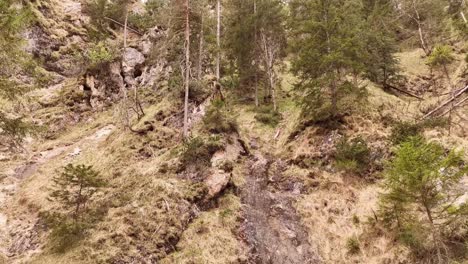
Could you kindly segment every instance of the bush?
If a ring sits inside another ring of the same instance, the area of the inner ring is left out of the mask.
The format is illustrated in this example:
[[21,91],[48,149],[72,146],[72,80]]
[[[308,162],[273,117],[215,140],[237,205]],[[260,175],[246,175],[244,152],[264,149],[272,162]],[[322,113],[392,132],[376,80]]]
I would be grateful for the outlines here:
[[200,137],[197,137],[186,140],[184,144],[182,153],[180,158],[181,166],[179,170],[184,170],[192,164],[196,169],[201,170],[211,165],[211,159],[214,153],[224,148],[217,140],[213,139],[206,142]]
[[398,144],[407,140],[411,137],[418,136],[422,132],[422,128],[420,124],[407,122],[398,122],[392,127],[390,139],[392,143],[397,145]]
[[91,47],[86,54],[86,59],[89,70],[99,70],[105,65],[113,61],[118,57],[118,53],[116,49],[107,43],[102,41],[100,41]]
[[368,147],[366,142],[360,137],[349,140],[345,137],[343,137],[336,146],[335,158],[336,166],[341,169],[349,172],[361,174],[368,169],[370,162],[370,151]]
[[443,127],[448,124],[446,119],[442,118],[433,118],[431,119],[427,119],[421,122],[417,123],[413,123],[404,121],[400,121],[396,122],[392,128],[391,133],[390,139],[393,144],[397,145],[401,143],[406,141],[412,137],[420,136],[424,130],[428,128]]
[[277,111],[273,110],[273,106],[261,106],[256,109],[257,113],[255,116],[255,119],[260,122],[267,125],[274,127],[278,125],[282,118],[281,114]]
[[354,255],[360,252],[360,245],[358,239],[355,237],[351,237],[347,239],[347,243],[346,244],[347,250],[349,254]]
[[89,227],[89,224],[82,221],[75,221],[67,218],[63,218],[59,220],[61,221],[56,221],[52,227],[52,231],[50,235],[51,244],[54,250],[59,253],[62,253],[76,245],[85,235],[86,231]]
[[39,132],[40,128],[30,123],[25,122],[22,117],[8,117],[5,113],[0,112],[0,138],[4,137],[10,142],[12,146],[17,147],[22,143],[25,137],[29,135],[33,135]]
[[214,133],[234,133],[238,131],[238,126],[234,118],[230,116],[226,109],[224,101],[220,100],[214,100],[211,105],[207,110],[203,120],[205,127],[209,132]]

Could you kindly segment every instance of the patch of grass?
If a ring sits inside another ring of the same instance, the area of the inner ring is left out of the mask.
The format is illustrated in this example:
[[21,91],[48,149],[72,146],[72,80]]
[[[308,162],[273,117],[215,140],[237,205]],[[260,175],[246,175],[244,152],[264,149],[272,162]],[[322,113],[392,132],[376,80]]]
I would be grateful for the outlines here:
[[194,166],[197,170],[201,170],[211,165],[211,159],[214,153],[219,150],[223,150],[223,147],[219,141],[215,138],[211,138],[206,141],[200,137],[196,137],[187,140],[184,144],[182,153],[180,158],[181,166],[179,169],[181,171],[185,169],[190,166]]
[[205,127],[209,132],[214,133],[234,133],[238,131],[238,126],[235,119],[229,114],[224,102],[220,100],[214,100],[211,105],[206,112],[203,121]]
[[446,119],[442,118],[431,118],[418,123],[414,123],[405,121],[397,121],[393,126],[391,132],[390,139],[393,144],[397,145],[410,139],[411,137],[420,136],[424,130],[428,128],[443,127],[448,124]]
[[269,106],[261,106],[257,108],[256,107],[256,112],[255,119],[260,122],[264,124],[268,125],[272,127],[276,127],[278,125],[282,118],[281,114],[277,111],[273,110],[273,106],[267,105]]
[[344,136],[338,143],[336,147],[335,160],[336,166],[341,169],[348,172],[354,173],[361,174],[366,171],[369,167],[370,161],[370,150],[367,145],[367,144],[363,138],[359,137],[349,140]]
[[358,254],[360,251],[360,244],[357,238],[358,237],[352,237],[348,238],[346,244],[347,250],[349,254],[354,255]]

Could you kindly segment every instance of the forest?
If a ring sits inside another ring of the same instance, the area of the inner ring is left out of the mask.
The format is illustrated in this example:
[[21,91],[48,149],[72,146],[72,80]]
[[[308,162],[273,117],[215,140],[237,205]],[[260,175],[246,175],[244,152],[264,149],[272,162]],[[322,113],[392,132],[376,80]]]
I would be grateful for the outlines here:
[[213,264],[226,263],[304,264],[308,263],[457,264],[468,263],[468,5],[466,0],[0,0],[0,264],[113,263]]

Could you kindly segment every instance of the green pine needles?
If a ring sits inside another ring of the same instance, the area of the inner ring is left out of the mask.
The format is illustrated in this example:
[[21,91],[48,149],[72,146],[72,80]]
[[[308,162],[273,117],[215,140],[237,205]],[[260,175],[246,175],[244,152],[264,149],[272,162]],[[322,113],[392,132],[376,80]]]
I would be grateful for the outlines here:
[[461,221],[466,225],[467,217],[467,205],[458,199],[464,194],[460,181],[468,172],[468,168],[462,158],[462,153],[454,150],[447,152],[441,145],[431,142],[426,142],[422,137],[413,137],[399,146],[396,151],[394,159],[389,163],[385,171],[384,192],[381,196],[381,208],[385,222],[396,229],[400,235],[400,239],[417,253],[421,253],[422,250],[437,252],[437,258],[441,259],[445,253],[441,250],[451,243],[450,236],[444,233],[447,229],[454,228],[455,224]]
[[54,189],[50,197],[59,202],[64,210],[70,211],[74,220],[79,220],[83,214],[85,214],[87,210],[87,205],[91,200],[99,188],[105,185],[98,172],[93,169],[92,166],[67,164],[62,173],[53,179],[54,185]]

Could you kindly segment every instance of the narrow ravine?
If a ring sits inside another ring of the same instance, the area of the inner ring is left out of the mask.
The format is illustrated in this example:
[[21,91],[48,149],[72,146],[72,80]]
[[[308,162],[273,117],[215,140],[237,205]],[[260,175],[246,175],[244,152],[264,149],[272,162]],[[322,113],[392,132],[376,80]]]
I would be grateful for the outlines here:
[[248,263],[289,264],[295,264],[320,263],[319,256],[309,241],[306,229],[301,225],[300,220],[293,205],[294,199],[294,194],[285,192],[276,191],[269,185],[270,171],[271,164],[276,161],[272,158],[268,158],[256,152],[250,160],[246,162],[245,169],[246,184],[241,191],[241,195],[244,206],[244,222],[241,228],[242,235],[249,248],[249,259]]

